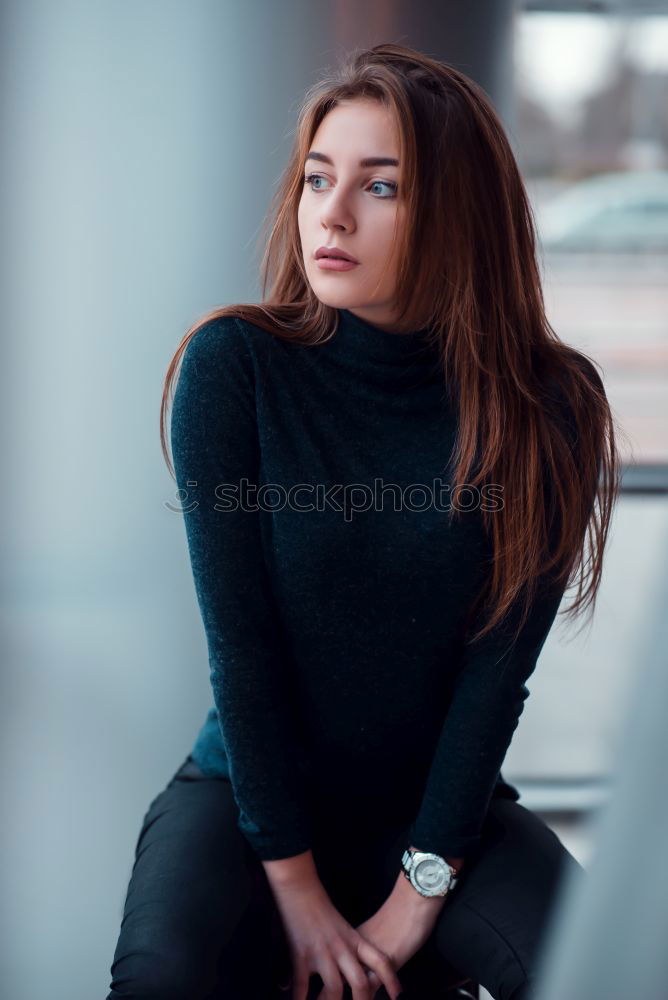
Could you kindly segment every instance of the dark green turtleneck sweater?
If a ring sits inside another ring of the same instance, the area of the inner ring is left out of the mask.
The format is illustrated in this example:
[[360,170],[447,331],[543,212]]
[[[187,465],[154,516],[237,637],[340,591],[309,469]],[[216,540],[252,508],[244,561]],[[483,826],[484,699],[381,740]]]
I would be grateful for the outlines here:
[[499,772],[529,690],[525,686],[558,610],[562,589],[543,594],[510,657],[500,628],[475,648],[462,646],[463,617],[486,577],[481,513],[473,510],[451,525],[435,487],[447,484],[456,423],[435,348],[426,346],[423,333],[391,334],[340,309],[335,338],[317,347],[288,342],[232,316],[210,321],[194,335],[185,352],[173,402],[171,441],[195,586],[207,640],[214,703],[193,747],[193,757],[205,774],[230,778],[239,811],[239,827],[261,860],[279,859],[303,852],[313,844],[313,811],[319,801],[339,802],[354,825],[356,807],[375,810],[390,823],[410,825],[408,844],[446,856],[467,856],[477,845],[492,794],[519,795]]

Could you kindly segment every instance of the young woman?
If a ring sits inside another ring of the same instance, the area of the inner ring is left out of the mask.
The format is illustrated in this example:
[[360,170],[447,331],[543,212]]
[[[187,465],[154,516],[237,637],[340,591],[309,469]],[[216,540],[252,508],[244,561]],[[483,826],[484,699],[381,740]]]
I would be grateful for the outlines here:
[[181,361],[171,415],[171,443],[196,592],[207,639],[214,704],[186,760],[143,818],[113,969],[110,997],[270,999],[284,978],[292,1000],[392,997],[411,984],[410,970],[449,967],[504,1000],[527,997],[562,876],[580,868],[554,833],[523,805],[499,771],[529,691],[526,686],[569,583],[580,568],[574,614],[594,601],[619,474],[613,421],[600,377],[590,359],[560,341],[545,318],[532,215],[520,173],[498,118],[481,88],[454,68],[401,45],[385,44],[357,53],[307,94],[263,262],[263,304],[219,308],[187,331],[167,372],[160,433],[166,458],[166,403]]

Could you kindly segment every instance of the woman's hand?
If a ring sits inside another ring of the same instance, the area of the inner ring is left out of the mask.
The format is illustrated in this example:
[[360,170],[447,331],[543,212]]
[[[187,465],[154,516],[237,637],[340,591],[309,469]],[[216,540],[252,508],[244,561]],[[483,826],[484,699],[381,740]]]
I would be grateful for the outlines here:
[[[421,897],[407,880],[404,875],[400,874],[391,893],[378,911],[356,928],[363,937],[389,957],[395,970],[399,969],[419,950],[429,937],[445,901],[445,897]],[[372,997],[381,984],[374,971],[369,971],[368,978],[373,990]]]
[[319,1000],[342,1000],[344,985],[350,984],[353,1000],[372,1000],[382,983],[390,998],[396,1000],[401,990],[401,984],[387,954],[376,944],[365,937],[350,925],[334,906],[323,886],[296,884],[279,885],[273,884],[272,888],[289,944],[293,968],[291,1000],[306,1000],[311,974],[318,973],[325,986],[318,996]]

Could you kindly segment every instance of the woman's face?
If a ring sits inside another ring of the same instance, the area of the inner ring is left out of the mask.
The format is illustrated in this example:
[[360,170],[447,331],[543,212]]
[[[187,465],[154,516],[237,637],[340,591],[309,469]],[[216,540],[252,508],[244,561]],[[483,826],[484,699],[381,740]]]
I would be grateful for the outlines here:
[[[325,304],[337,308],[345,308],[371,323],[390,330],[394,320],[392,302],[396,278],[396,241],[393,234],[396,216],[400,233],[404,215],[401,192],[397,192],[398,172],[398,138],[390,112],[375,100],[355,99],[338,105],[328,112],[315,133],[309,152],[320,154],[328,160],[307,156],[303,173],[311,179],[305,181],[298,211],[298,223],[306,276],[316,297]],[[347,251],[359,263],[347,270],[326,269],[314,256],[321,246],[334,247]],[[379,158],[395,161],[360,165],[364,158]]]

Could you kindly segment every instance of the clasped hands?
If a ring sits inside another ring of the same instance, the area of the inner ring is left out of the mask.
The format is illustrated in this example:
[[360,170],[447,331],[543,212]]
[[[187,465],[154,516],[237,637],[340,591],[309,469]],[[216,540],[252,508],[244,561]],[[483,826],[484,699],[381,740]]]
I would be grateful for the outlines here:
[[318,995],[319,1000],[342,1000],[345,983],[351,987],[353,1000],[373,1000],[379,988],[384,986],[391,1000],[397,1000],[402,987],[397,972],[419,949],[430,935],[444,901],[444,897],[421,897],[409,883],[401,873],[391,892],[379,910],[357,927],[352,927],[334,905],[320,882],[275,882],[273,889],[289,944],[292,962],[292,975],[284,990],[290,990],[290,1000],[307,1000],[311,975],[318,972],[323,982],[323,988]]
[[[392,891],[380,908],[369,918],[355,928],[366,940],[388,956],[394,969],[398,970],[416,954],[430,936],[446,897],[422,897],[401,873]],[[374,996],[381,983],[376,973],[368,969],[367,974]]]
[[[446,897],[422,897],[400,871],[390,893],[377,912],[356,927],[352,926],[337,909],[319,878],[311,850],[290,859],[286,875],[285,861],[268,861],[264,864],[285,929],[292,962],[292,977],[283,989],[291,991],[290,1000],[307,1000],[311,974],[318,973],[324,983],[318,1000],[342,1000],[345,984],[350,985],[353,1000],[373,1000],[380,986],[384,986],[391,1000],[396,1000],[402,989],[397,972],[422,946],[430,936]],[[445,859],[454,864],[461,859]]]

